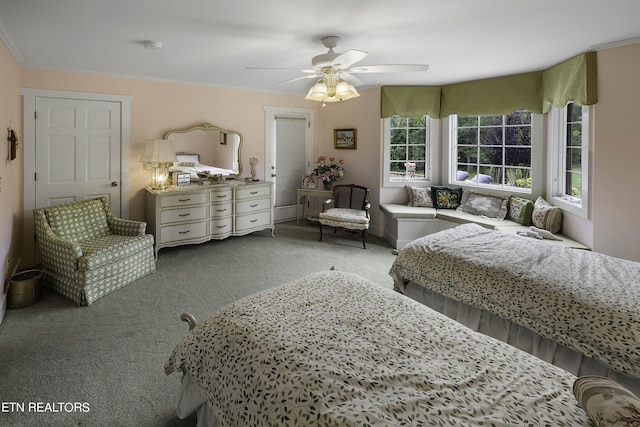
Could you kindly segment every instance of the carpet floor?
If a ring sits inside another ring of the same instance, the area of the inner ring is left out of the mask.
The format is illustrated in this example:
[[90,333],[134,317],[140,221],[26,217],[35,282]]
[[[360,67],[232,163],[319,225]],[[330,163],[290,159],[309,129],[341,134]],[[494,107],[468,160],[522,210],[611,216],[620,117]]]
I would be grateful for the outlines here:
[[164,375],[164,365],[171,351],[189,328],[179,320],[181,313],[189,312],[201,321],[213,311],[238,299],[261,290],[282,284],[311,273],[332,268],[358,274],[381,286],[390,288],[394,286],[388,272],[394,259],[391,245],[382,238],[369,235],[366,250],[362,249],[360,235],[338,231],[336,235],[326,228],[323,241],[318,242],[318,227],[287,222],[277,224],[274,239],[268,231],[201,244],[162,249],[159,254],[156,272],[98,300],[91,307],[76,307],[74,303],[46,289],[40,302],[24,308],[8,310],[0,327],[0,426],[194,426],[195,418],[179,420],[174,412],[180,380],[180,374]]

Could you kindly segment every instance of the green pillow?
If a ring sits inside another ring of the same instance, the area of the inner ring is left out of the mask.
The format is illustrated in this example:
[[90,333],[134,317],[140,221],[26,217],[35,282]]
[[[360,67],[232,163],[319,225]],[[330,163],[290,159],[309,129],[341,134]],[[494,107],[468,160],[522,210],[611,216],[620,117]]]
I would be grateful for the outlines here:
[[462,187],[455,187],[435,186],[431,186],[431,192],[433,200],[433,206],[438,209],[456,209],[460,204],[462,197]]
[[508,210],[507,219],[511,220],[523,225],[532,225],[532,215],[534,207],[533,201],[519,197],[515,196],[511,196],[509,200],[509,206]]

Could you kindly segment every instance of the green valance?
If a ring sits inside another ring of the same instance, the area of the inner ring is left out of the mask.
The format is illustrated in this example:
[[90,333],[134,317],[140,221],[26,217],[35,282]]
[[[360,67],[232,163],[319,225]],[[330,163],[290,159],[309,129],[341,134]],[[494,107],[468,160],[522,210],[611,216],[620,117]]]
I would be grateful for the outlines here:
[[441,90],[440,86],[383,86],[381,89],[381,117],[384,118],[397,114],[403,117],[418,117],[427,114],[431,117],[436,118],[440,118],[440,110]]
[[543,112],[547,112],[552,108],[563,108],[570,100],[579,105],[591,105],[597,103],[597,64],[595,52],[589,52],[570,59],[547,70],[542,73],[543,91],[543,102],[542,106]]
[[562,108],[571,100],[580,105],[589,105],[597,103],[597,69],[595,52],[588,52],[575,57],[544,71],[438,86],[383,86],[381,90],[381,117],[385,118],[397,114],[407,118],[428,114],[434,118],[445,117],[453,113],[461,115],[506,114],[522,109],[535,113],[546,113],[551,108]]
[[453,113],[464,116],[487,114],[508,114],[521,109],[536,113],[541,113],[541,95],[542,73],[531,73],[466,82],[442,86],[441,110],[440,114],[443,118]]

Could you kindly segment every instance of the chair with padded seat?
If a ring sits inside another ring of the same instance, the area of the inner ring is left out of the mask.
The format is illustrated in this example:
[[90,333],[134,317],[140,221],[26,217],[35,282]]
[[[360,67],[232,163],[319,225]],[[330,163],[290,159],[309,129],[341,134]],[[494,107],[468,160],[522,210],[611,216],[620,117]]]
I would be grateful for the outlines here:
[[36,208],[34,212],[37,244],[41,254],[44,280],[44,285],[70,299],[78,305],[90,305],[98,299],[150,273],[155,273],[154,236],[146,233],[146,222],[122,219],[117,217],[111,212],[105,197]]
[[352,184],[347,185],[333,185],[333,197],[323,203],[323,208],[319,215],[320,242],[323,237],[323,226],[329,226],[334,228],[334,234],[338,228],[348,230],[354,230],[361,231],[363,248],[366,249],[366,237],[369,226],[370,218],[369,214],[370,204],[368,200],[369,189],[363,186]]

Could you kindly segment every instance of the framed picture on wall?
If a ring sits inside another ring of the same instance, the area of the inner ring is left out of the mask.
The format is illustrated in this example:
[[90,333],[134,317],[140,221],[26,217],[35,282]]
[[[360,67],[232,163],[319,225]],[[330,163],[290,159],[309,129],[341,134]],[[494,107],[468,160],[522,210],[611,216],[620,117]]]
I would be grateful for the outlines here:
[[356,129],[334,129],[334,148],[339,149],[356,149],[357,143],[356,133]]

